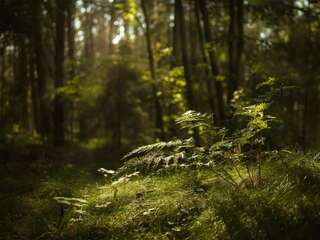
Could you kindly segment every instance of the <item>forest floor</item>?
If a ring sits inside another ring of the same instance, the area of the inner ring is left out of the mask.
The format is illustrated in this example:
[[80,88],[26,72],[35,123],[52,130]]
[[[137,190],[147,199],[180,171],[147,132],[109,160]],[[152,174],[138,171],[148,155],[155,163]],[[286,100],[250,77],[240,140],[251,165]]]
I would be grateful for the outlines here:
[[116,185],[96,173],[98,169],[103,162],[88,162],[45,165],[38,162],[33,166],[12,163],[5,168],[0,169],[0,240],[29,239],[160,239],[317,239],[320,225],[320,164],[313,157],[296,153],[275,161],[262,164],[262,174],[258,185],[255,178],[249,178],[246,169],[240,166],[225,166],[225,175],[219,176],[211,169],[181,170],[162,175],[137,176],[129,181],[123,181]]

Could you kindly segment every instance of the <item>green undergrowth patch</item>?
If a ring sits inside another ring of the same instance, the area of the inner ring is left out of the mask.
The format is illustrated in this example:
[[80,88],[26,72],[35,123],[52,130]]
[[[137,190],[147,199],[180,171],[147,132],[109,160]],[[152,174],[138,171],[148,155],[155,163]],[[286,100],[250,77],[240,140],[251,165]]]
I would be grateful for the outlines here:
[[3,172],[0,183],[0,239],[8,240],[15,239],[41,239],[48,236],[48,233],[56,233],[61,219],[61,211],[60,207],[53,198],[57,196],[64,196],[73,197],[81,195],[82,196],[92,188],[93,191],[99,179],[94,175],[92,175],[90,168],[81,167],[70,164],[63,167],[50,168],[47,172],[40,174],[35,174],[26,169],[22,172],[21,169],[15,171],[12,167],[10,172]]
[[[296,153],[291,153],[271,161],[266,161],[262,164],[260,180],[251,177],[246,165],[221,165],[218,172],[215,168],[179,169],[165,173],[150,175],[137,174],[126,181],[100,177],[87,170],[68,167],[41,179],[37,185],[29,184],[24,178],[24,184],[33,188],[29,191],[1,200],[0,219],[1,239],[54,239],[58,240],[75,239],[197,239],[209,240],[214,239],[316,239],[320,225],[320,214],[319,165],[315,155],[304,155]],[[6,183],[14,181],[7,176]],[[14,182],[13,186],[19,186],[18,182]]]
[[305,165],[298,155],[292,159],[288,158],[283,161],[265,162],[262,167],[262,179],[260,184],[254,185],[248,184],[249,178],[246,168],[239,165],[236,170],[231,166],[224,166],[234,180],[232,184],[210,169],[186,170],[178,170],[167,175],[157,176],[139,176],[126,183],[117,185],[117,195],[114,194],[115,190],[111,183],[102,184],[84,198],[87,202],[80,213],[75,211],[69,217],[69,221],[60,232],[58,239],[201,239],[313,239],[317,234],[317,230],[320,225],[320,190],[315,190],[318,182],[306,180],[302,184],[299,176],[294,177],[298,169],[306,174],[305,179],[310,175],[315,176],[317,170],[313,167],[311,172],[305,172]]

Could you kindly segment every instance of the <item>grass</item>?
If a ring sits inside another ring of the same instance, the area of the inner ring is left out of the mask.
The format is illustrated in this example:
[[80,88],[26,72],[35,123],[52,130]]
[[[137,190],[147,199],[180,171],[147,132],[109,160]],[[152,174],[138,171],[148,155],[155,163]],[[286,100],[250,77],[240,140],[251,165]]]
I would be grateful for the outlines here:
[[[126,183],[117,184],[117,195],[114,194],[115,188],[106,180],[97,176],[94,171],[85,168],[78,168],[71,165],[59,170],[53,169],[39,181],[22,175],[20,179],[15,175],[2,177],[0,189],[2,194],[0,202],[0,239],[141,239],[286,239],[316,239],[320,223],[320,164],[311,157],[297,154],[292,154],[275,161],[263,163],[262,170],[264,183],[256,186],[245,185],[249,178],[245,167],[228,168],[228,176],[232,176],[232,183],[218,176],[214,171],[206,169],[178,171],[160,176],[139,176]],[[65,207],[52,199],[56,197],[69,197],[85,199],[86,205]],[[23,188],[27,191],[16,194],[8,194],[9,190]]]

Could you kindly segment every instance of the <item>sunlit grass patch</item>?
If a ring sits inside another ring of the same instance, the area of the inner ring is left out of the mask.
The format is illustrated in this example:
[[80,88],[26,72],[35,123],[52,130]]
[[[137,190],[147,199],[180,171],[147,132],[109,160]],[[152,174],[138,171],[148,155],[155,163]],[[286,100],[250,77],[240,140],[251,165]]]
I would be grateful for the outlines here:
[[[12,196],[8,201],[1,202],[0,216],[0,229],[6,236],[21,239],[23,235],[28,239],[38,239],[41,235],[45,239],[194,239],[264,239],[270,236],[274,239],[284,238],[294,236],[302,236],[300,231],[306,231],[305,236],[313,236],[320,218],[317,213],[320,209],[320,195],[316,187],[319,174],[317,163],[309,161],[306,157],[292,157],[296,160],[286,160],[263,163],[261,171],[261,183],[251,186],[251,180],[258,181],[256,175],[249,176],[248,170],[245,165],[222,165],[217,168],[207,168],[177,170],[159,175],[152,175],[146,176],[136,175],[129,180],[112,184],[116,179],[92,177],[88,173],[76,172],[76,168],[70,168],[52,173],[35,185],[24,181],[25,186],[32,186],[31,190],[16,196]],[[18,180],[7,179],[5,183],[19,186]]]
[[175,175],[159,177],[151,177],[139,178],[130,182],[118,186],[118,193],[116,197],[114,195],[114,190],[111,185],[100,186],[94,194],[90,195],[87,199],[89,203],[87,208],[88,214],[84,216],[82,223],[84,226],[97,225],[103,228],[103,226],[107,229],[113,229],[115,234],[119,229],[130,232],[134,231],[137,235],[151,231],[166,239],[166,233],[185,234],[183,229],[186,229],[186,223],[191,221],[192,215],[204,206],[204,200],[192,191],[191,184],[185,184],[191,179],[189,173],[181,173]]

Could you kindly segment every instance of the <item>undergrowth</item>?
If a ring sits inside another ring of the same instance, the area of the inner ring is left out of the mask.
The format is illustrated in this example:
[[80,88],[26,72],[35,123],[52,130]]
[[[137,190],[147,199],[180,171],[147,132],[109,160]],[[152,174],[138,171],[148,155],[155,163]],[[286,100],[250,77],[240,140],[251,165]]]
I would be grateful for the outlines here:
[[[66,177],[54,180],[50,177],[31,192],[3,202],[4,206],[0,220],[0,229],[3,233],[0,239],[55,239],[59,240],[76,239],[184,239],[206,240],[221,239],[316,239],[320,225],[320,154],[316,153],[302,154],[296,151],[272,148],[268,136],[276,119],[268,114],[268,104],[263,102],[250,103],[241,99],[240,92],[237,101],[233,103],[234,113],[230,125],[235,127],[226,128],[215,126],[213,116],[192,111],[187,112],[177,119],[177,123],[185,132],[185,138],[151,144],[137,148],[123,157],[125,163],[118,171],[99,168],[100,182],[95,182],[85,187],[79,181],[87,172],[78,173],[71,181]],[[19,206],[19,210],[12,210],[10,205]],[[14,227],[13,221],[17,221],[18,227]],[[25,217],[14,216],[18,213]]]
[[[1,201],[2,208],[0,221],[1,235],[0,239],[316,239],[320,222],[320,194],[318,182],[320,167],[314,153],[307,156],[294,152],[282,152],[278,160],[264,161],[261,167],[263,181],[258,185],[251,185],[245,165],[229,166],[225,168],[234,182],[230,183],[215,173],[211,168],[183,169],[179,168],[167,173],[151,175],[136,175],[127,181],[121,181],[116,184],[118,194],[114,195],[115,186],[111,184],[120,178],[115,176],[101,177],[101,181],[88,185],[89,181],[77,182],[78,175],[73,179],[69,176],[49,179],[43,182],[32,191],[5,201]],[[61,196],[65,198],[55,198]]]

